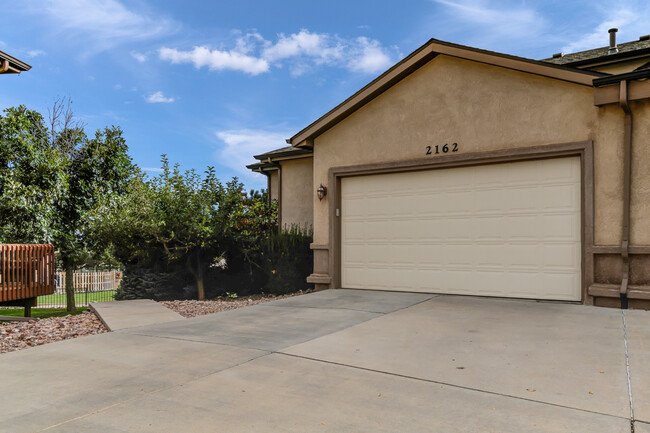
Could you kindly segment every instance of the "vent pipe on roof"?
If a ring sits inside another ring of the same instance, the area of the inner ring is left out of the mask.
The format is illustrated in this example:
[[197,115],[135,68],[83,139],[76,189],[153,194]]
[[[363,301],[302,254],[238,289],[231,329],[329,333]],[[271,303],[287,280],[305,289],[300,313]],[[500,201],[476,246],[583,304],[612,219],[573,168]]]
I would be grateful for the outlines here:
[[608,54],[614,54],[618,53],[618,50],[616,40],[616,34],[618,30],[617,28],[612,28],[608,30],[610,38],[610,40]]

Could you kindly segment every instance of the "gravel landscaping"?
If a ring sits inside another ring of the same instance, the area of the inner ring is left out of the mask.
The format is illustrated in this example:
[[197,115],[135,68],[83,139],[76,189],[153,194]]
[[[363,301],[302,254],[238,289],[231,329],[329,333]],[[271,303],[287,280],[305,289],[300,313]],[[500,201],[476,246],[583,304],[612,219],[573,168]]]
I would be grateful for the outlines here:
[[80,314],[32,320],[28,322],[0,322],[0,353],[9,352],[52,342],[107,332],[106,328],[93,313],[88,311]]
[[161,304],[187,318],[226,311],[271,301],[308,293],[310,291],[299,291],[291,294],[278,296],[268,295],[254,295],[245,297],[231,298],[224,298],[213,300],[200,301],[194,300],[170,301],[162,301]]

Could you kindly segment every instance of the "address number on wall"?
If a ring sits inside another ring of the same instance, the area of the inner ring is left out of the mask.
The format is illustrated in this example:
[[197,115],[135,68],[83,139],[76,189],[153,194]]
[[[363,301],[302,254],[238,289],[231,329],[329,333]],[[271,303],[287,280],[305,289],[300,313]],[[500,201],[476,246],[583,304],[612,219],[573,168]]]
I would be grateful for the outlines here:
[[458,144],[454,142],[454,143],[449,144],[430,146],[426,146],[426,155],[434,155],[445,154],[451,152],[458,152]]

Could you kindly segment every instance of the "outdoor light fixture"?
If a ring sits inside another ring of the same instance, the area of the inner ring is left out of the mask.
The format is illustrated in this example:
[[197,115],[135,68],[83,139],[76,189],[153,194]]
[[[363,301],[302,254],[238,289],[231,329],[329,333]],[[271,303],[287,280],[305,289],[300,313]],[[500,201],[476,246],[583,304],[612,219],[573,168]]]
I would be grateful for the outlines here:
[[326,196],[327,192],[327,188],[321,184],[317,189],[317,195],[320,201],[321,200]]

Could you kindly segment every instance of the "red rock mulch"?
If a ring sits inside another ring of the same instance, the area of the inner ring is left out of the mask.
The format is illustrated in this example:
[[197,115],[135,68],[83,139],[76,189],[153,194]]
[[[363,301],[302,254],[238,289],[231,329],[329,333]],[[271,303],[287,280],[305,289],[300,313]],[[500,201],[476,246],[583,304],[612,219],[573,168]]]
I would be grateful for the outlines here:
[[170,301],[160,301],[161,304],[187,318],[230,310],[294,296],[307,293],[310,291],[300,291],[292,294],[278,296],[268,295],[255,295],[246,297],[232,298],[225,298],[213,300],[200,301],[194,300]]
[[72,315],[42,319],[37,319],[27,322],[0,322],[0,353],[9,352],[52,342],[107,332],[107,330],[94,313],[88,311],[77,315]]

